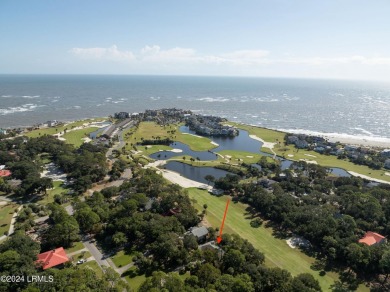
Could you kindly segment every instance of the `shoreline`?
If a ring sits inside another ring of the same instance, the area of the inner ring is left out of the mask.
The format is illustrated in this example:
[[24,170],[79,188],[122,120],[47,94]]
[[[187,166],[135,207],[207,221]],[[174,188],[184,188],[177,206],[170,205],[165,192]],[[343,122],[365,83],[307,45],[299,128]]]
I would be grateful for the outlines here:
[[[340,133],[324,133],[315,131],[300,129],[281,129],[269,128],[257,125],[244,123],[240,122],[240,123],[229,120],[228,119],[227,123],[233,123],[237,125],[241,125],[254,127],[268,130],[275,131],[282,133],[299,134],[304,134],[310,136],[317,136],[322,137],[326,139],[330,142],[338,142],[344,144],[365,147],[381,148],[382,149],[390,148],[390,138],[382,137],[378,137],[362,136],[350,134]],[[65,125],[86,120],[105,119],[109,119],[109,117],[98,117],[87,117],[80,119],[60,121]],[[16,129],[20,128],[25,129],[37,126],[44,123],[27,126],[17,127],[10,127],[4,128],[8,130],[11,129]],[[263,143],[267,149],[272,147],[273,142],[264,141],[264,139],[257,139]]]
[[310,136],[316,136],[321,137],[326,139],[330,142],[338,142],[342,144],[358,146],[367,147],[379,148],[383,149],[390,148],[390,138],[382,137],[374,137],[357,135],[341,133],[326,133],[313,131],[309,130],[299,129],[298,130],[292,129],[281,129],[269,128],[253,124],[239,123],[232,121],[227,121],[238,125],[248,126],[263,129],[274,131],[282,133],[297,134],[302,134]]

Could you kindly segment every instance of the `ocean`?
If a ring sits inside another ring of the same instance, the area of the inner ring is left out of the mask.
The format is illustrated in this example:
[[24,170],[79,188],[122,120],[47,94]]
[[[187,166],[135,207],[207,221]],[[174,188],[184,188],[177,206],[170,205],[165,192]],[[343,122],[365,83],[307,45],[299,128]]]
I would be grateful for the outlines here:
[[27,126],[52,120],[68,121],[86,118],[107,116],[119,111],[140,112],[146,109],[153,109],[173,107],[193,110],[195,113],[221,116],[233,121],[293,132],[347,136],[351,135],[370,140],[383,140],[390,141],[390,84],[354,81],[297,79],[269,78],[206,77],[153,76],[73,75],[0,75],[0,128],[19,127]]

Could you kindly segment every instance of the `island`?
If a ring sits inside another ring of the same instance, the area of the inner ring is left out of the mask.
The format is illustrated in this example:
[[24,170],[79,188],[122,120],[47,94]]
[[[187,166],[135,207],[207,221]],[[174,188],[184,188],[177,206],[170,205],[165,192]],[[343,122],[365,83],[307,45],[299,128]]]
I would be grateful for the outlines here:
[[[164,288],[170,291],[364,291],[389,288],[390,252],[387,242],[390,221],[390,150],[375,145],[371,147],[333,141],[324,137],[289,133],[231,122],[219,117],[198,115],[188,110],[172,108],[146,111],[142,113],[118,112],[107,118],[98,118],[72,122],[50,121],[24,129],[7,129],[0,132],[0,209],[1,215],[0,269],[3,275],[22,267],[24,277],[31,273],[57,279],[45,285],[54,291],[60,289],[61,281],[75,281],[91,290],[110,289],[117,291],[158,291]],[[39,289],[39,282],[2,282],[0,286],[7,290]],[[228,208],[221,243],[216,242],[227,201],[232,201]]]

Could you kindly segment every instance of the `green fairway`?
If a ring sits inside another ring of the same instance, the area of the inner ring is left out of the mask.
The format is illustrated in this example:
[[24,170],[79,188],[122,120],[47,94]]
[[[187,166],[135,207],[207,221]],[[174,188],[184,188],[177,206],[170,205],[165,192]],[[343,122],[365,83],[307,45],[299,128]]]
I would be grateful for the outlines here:
[[[161,126],[153,122],[141,122],[137,130],[131,129],[127,130],[124,135],[127,143],[128,143],[127,149],[131,150],[131,144],[135,144],[140,142],[143,140],[152,140],[159,136],[160,139],[169,138],[172,140],[184,143],[190,146],[191,149],[195,151],[206,151],[212,149],[216,147],[216,145],[211,144],[211,140],[207,138],[188,134],[184,134],[179,131],[180,124],[174,124],[167,126]],[[144,149],[140,146],[137,150],[143,151]],[[131,135],[127,135],[128,133],[132,133]]]
[[256,135],[256,136],[261,138],[265,141],[274,143],[283,142],[284,142],[284,138],[285,134],[284,132],[274,130],[258,127],[247,125],[231,122],[228,123],[228,124],[247,131],[252,135]]
[[95,122],[99,122],[107,120],[106,118],[98,118],[94,119],[89,119],[77,121],[68,124],[55,127],[45,128],[33,130],[24,135],[32,138],[41,136],[46,134],[47,135],[53,135],[62,132],[66,129],[70,130],[75,127],[79,127],[85,125],[83,124],[87,124]]
[[[285,240],[275,238],[272,234],[272,229],[263,227],[253,229],[250,225],[251,215],[245,210],[248,206],[241,203],[230,203],[229,210],[226,219],[224,230],[225,233],[236,233],[253,244],[255,248],[264,253],[266,257],[266,265],[273,267],[279,267],[288,270],[294,276],[303,273],[310,273],[319,281],[323,290],[327,291],[337,278],[337,274],[332,272],[320,277],[318,270],[314,272],[310,267],[315,260],[297,249],[293,249],[288,246]],[[192,188],[188,190],[191,199],[194,200],[195,206],[198,210],[202,210],[203,203],[208,205],[206,218],[213,227],[219,227],[221,222],[227,198],[226,196],[218,197],[214,196],[203,190]]]
[[0,236],[4,235],[5,232],[9,230],[12,217],[14,213],[14,212],[18,207],[18,205],[14,203],[11,203],[7,202],[6,205],[0,205]]
[[69,131],[65,134],[62,137],[67,140],[66,141],[67,143],[72,144],[76,147],[80,147],[85,141],[83,141],[83,138],[89,138],[89,134],[100,128],[96,127],[88,127],[88,128],[76,130]]

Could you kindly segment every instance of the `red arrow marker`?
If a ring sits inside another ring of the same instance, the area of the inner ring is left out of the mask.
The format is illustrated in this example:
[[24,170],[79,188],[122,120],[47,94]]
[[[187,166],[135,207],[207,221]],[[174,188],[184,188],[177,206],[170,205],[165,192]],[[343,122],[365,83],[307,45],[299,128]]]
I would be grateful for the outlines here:
[[229,204],[230,203],[230,199],[228,199],[226,205],[224,213],[222,222],[219,234],[216,239],[218,244],[222,241],[222,237],[223,229],[227,213]]

